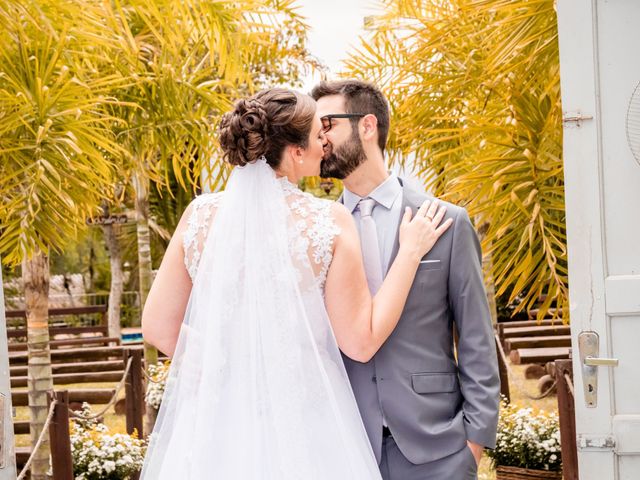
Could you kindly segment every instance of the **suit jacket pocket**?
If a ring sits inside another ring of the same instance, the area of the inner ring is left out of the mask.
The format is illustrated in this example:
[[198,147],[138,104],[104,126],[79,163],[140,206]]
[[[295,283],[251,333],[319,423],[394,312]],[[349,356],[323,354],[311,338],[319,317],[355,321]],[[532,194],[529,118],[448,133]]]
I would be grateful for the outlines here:
[[444,393],[451,393],[457,391],[457,373],[418,373],[411,375],[412,379],[412,387],[415,392],[421,394]]
[[417,270],[419,271],[426,270],[440,270],[442,267],[441,263],[443,263],[439,260],[422,260],[419,265]]

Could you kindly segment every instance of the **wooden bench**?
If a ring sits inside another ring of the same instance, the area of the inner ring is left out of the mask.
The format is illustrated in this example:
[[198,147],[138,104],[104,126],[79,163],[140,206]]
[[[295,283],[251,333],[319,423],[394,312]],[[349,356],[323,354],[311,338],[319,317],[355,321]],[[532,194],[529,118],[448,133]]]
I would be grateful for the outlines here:
[[[55,374],[53,376],[53,385],[65,385],[83,383],[118,383],[122,377],[124,370],[119,370],[100,372],[71,373]],[[28,376],[15,376],[10,378],[11,384],[11,388],[28,387]]]
[[[106,360],[104,361],[66,363],[52,364],[52,372],[54,375],[68,373],[78,373],[97,372],[112,371],[120,369],[124,370],[123,360]],[[10,376],[24,376],[28,375],[28,369],[27,365],[19,365],[15,366],[10,366]]]
[[[506,353],[514,364],[538,364],[542,365],[551,361],[568,358],[571,345],[570,325],[564,325],[560,319],[545,319],[541,321],[531,320],[501,322],[497,324],[496,329],[497,336]],[[529,374],[525,372],[527,379]]]
[[[71,402],[78,403],[87,402],[91,404],[107,404],[113,396],[115,389],[105,388],[101,389],[87,389],[69,390],[69,401]],[[28,406],[28,391],[12,391],[12,405],[15,407],[21,407]]]
[[561,320],[545,319],[539,322],[534,320],[524,320],[512,321],[498,322],[495,327],[498,334],[501,340],[505,339],[504,338],[504,329],[509,328],[527,327],[544,326],[562,325]]
[[[52,308],[48,309],[48,317],[91,314],[100,314],[105,321],[108,309],[108,304],[103,304],[101,305],[95,305],[72,307]],[[22,309],[23,310],[9,310],[5,311],[5,318],[21,318],[26,319],[26,310]]]
[[503,341],[509,338],[516,337],[530,337],[541,336],[564,335],[570,335],[570,327],[562,325],[556,326],[548,325],[550,326],[532,326],[518,327],[504,328],[503,335]]
[[[57,326],[55,323],[49,326],[50,337],[53,339],[56,335],[65,334],[69,334],[73,335],[90,333],[104,336],[108,336],[107,313],[108,309],[108,305],[96,305],[92,306],[73,307],[57,308],[52,308],[48,310],[48,318],[63,316],[86,315],[100,315],[99,325],[70,327],[72,326]],[[27,338],[27,331],[26,327],[7,327],[7,338]],[[26,310],[11,310],[5,312],[6,319],[17,318],[26,319]]]
[[523,348],[563,347],[571,347],[571,335],[558,335],[556,336],[519,337],[506,338],[504,344],[505,352],[508,353],[513,350]]
[[511,361],[515,364],[542,363],[542,364],[560,359],[568,359],[570,356],[570,347],[550,347],[546,348],[523,348],[511,351],[509,355]]
[[[76,361],[81,360],[97,360],[102,359],[106,360],[113,359],[122,358],[124,350],[131,347],[121,346],[95,347],[60,349],[51,350],[51,359],[52,363],[59,363],[72,360]],[[10,352],[9,359],[11,365],[27,364],[28,360],[28,352]]]
[[26,464],[31,453],[31,447],[15,447],[16,465],[19,470]]
[[[121,345],[121,339],[116,337],[95,336],[93,337],[88,337],[72,338],[60,340],[50,340],[50,349],[57,349],[74,346],[78,347],[95,345],[108,346],[114,345],[115,346]],[[12,343],[8,345],[9,352],[22,351],[27,351],[27,342],[20,342],[18,343]]]
[[30,433],[30,422],[27,420],[23,420],[21,421],[15,421],[13,422],[14,428],[14,435],[25,435]]

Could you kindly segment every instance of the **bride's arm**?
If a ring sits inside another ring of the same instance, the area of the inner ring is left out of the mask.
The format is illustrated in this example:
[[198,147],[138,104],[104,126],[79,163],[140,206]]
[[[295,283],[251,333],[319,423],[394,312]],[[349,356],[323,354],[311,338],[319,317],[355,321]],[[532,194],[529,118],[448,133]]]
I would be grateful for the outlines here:
[[[421,259],[451,224],[450,218],[438,226],[444,215],[444,207],[440,208],[431,223],[423,218],[428,205],[423,205],[412,221],[410,211],[404,213],[400,228],[400,247],[397,255],[385,278],[381,287],[372,299],[365,275],[359,237],[355,224],[350,213],[341,205],[336,203],[334,210],[334,217],[341,230],[335,241],[333,261],[330,266],[325,287],[325,304],[339,346],[343,353],[356,361],[365,362],[369,361],[392,332],[399,320]],[[429,213],[433,215],[436,206],[432,205]]]
[[184,263],[183,234],[187,226],[187,222],[192,208],[188,207],[184,213],[171,239],[153,283],[144,307],[142,318],[143,339],[170,357],[172,357],[176,346],[181,325],[183,321],[192,286],[192,282]]

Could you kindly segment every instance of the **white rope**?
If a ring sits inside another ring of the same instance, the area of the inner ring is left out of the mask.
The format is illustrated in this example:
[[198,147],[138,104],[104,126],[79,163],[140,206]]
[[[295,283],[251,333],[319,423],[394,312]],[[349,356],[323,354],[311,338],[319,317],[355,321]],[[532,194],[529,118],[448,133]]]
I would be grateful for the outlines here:
[[567,384],[567,386],[573,398],[574,397],[575,397],[574,391],[574,387],[572,381],[572,380],[568,373],[564,373],[564,377]]
[[81,419],[86,420],[90,420],[99,418],[103,416],[108,410],[112,406],[116,403],[118,395],[124,385],[132,363],[132,356],[128,360],[123,376],[120,381],[112,397],[107,405],[101,411],[91,415],[87,416],[82,415],[77,413],[73,410],[69,408],[69,415],[72,417]]
[[150,376],[143,367],[142,370],[143,374],[147,381],[156,384],[164,383],[168,376],[168,370],[165,371],[164,375],[163,375],[157,380]]

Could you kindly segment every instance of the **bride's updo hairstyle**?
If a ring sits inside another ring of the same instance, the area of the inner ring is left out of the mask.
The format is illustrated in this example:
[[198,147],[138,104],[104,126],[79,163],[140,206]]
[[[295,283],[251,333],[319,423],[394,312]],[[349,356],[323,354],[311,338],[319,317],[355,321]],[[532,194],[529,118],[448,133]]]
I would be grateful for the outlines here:
[[251,97],[237,101],[233,110],[223,115],[219,129],[219,140],[226,161],[233,165],[243,166],[264,156],[271,167],[275,169],[279,166],[284,148],[292,144],[306,149],[316,109],[315,101],[309,96],[281,88],[273,88],[258,93]]

